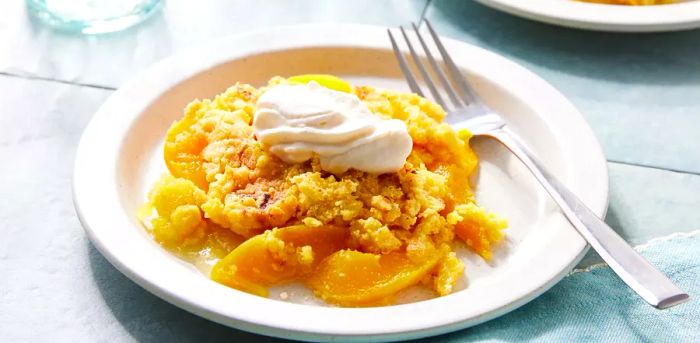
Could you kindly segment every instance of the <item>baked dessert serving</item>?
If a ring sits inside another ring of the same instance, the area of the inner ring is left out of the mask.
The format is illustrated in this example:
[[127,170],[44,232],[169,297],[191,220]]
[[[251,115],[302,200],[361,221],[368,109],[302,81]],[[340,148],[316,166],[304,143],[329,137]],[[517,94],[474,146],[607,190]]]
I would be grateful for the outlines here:
[[477,205],[469,180],[479,160],[469,146],[470,134],[467,130],[456,132],[442,120],[446,114],[440,106],[414,94],[365,86],[353,86],[332,75],[305,75],[288,78],[274,77],[262,88],[237,83],[215,98],[191,102],[166,134],[163,154],[168,171],[153,187],[138,215],[153,238],[167,250],[194,263],[215,281],[233,288],[261,296],[269,296],[269,287],[299,281],[328,303],[343,306],[374,306],[391,304],[401,291],[418,284],[433,290],[437,297],[453,293],[464,272],[464,265],[453,249],[462,243],[486,260],[491,259],[493,246],[502,240],[507,221]]

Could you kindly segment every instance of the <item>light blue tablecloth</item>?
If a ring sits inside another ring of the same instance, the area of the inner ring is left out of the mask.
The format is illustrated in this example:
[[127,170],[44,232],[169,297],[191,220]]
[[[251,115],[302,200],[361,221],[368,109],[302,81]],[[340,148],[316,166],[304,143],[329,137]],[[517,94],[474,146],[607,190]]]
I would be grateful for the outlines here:
[[432,342],[461,342],[474,341],[499,342],[700,342],[700,303],[697,297],[700,292],[700,231],[687,234],[679,234],[670,239],[653,241],[648,246],[639,249],[646,258],[666,274],[680,287],[690,294],[691,298],[688,302],[663,310],[656,309],[644,302],[616,276],[608,266],[600,264],[584,270],[576,270],[539,298],[507,315],[475,327],[454,333],[432,338]]

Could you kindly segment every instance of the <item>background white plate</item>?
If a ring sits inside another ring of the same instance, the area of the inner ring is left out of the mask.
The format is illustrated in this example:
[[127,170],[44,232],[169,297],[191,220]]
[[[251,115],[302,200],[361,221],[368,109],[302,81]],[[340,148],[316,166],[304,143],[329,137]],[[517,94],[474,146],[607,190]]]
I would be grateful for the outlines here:
[[[123,273],[151,292],[182,308],[215,321],[245,330],[282,337],[313,340],[384,340],[413,338],[442,333],[477,324],[515,309],[545,291],[564,276],[582,256],[586,249],[585,241],[568,224],[523,167],[497,143],[477,139],[474,144],[482,160],[477,184],[479,202],[508,218],[510,222],[506,242],[497,248],[495,261],[487,264],[472,254],[461,252],[467,266],[465,281],[466,288],[449,296],[394,306],[371,308],[341,308],[283,302],[272,292],[272,299],[260,298],[212,282],[190,264],[179,259],[156,245],[135,219],[136,208],[142,203],[153,178],[164,171],[160,146],[169,124],[181,116],[183,107],[194,98],[211,97],[238,81],[261,85],[271,76],[307,73],[334,73],[358,84],[407,89],[390,49],[384,28],[353,25],[305,25],[264,31],[219,40],[162,61],[115,92],[97,112],[83,135],[77,154],[74,178],[74,198],[77,211],[89,237],[102,254]],[[445,39],[446,46],[485,100],[505,115],[512,126],[539,155],[546,165],[568,185],[600,216],[606,211],[608,190],[606,162],[596,139],[578,112],[561,94],[529,71],[495,54],[461,42]],[[402,297],[404,302],[421,297],[420,292],[410,291]],[[295,285],[291,292],[302,292]],[[304,299],[292,296],[292,302]]]
[[588,3],[571,0],[476,0],[486,5],[516,15],[535,20],[558,25],[576,28],[605,31],[634,32],[652,32],[682,30],[700,27],[700,0],[687,0],[672,4],[649,6],[629,6]]

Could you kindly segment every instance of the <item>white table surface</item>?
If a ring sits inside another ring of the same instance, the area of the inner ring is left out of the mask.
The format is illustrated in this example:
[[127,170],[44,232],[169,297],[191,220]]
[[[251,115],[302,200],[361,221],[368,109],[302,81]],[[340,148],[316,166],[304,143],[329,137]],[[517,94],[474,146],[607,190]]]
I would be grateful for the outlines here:
[[[565,29],[511,17],[466,0],[400,1],[344,0],[320,1],[200,1],[168,0],[163,11],[141,25],[120,33],[90,37],[56,33],[28,19],[22,0],[0,1],[0,214],[0,341],[100,342],[105,341],[266,341],[272,339],[230,329],[187,313],[146,292],[114,269],[89,243],[74,213],[70,191],[73,159],[80,133],[101,103],[129,77],[163,57],[207,39],[275,25],[324,21],[354,22],[393,26],[428,17],[443,34],[494,50],[527,66],[556,86],[579,107],[600,139],[609,160],[611,193],[607,222],[633,244],[641,244],[654,237],[700,229],[700,59],[700,31],[639,35],[596,33]],[[591,253],[581,266],[596,262],[596,256]]]

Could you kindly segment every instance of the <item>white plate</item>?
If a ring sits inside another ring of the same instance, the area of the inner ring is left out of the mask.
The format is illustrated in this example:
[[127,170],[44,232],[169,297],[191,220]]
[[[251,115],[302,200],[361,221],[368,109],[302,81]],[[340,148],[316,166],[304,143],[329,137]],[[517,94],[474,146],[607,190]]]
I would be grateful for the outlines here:
[[[469,253],[461,252],[467,266],[465,283],[469,286],[449,296],[394,306],[370,308],[342,308],[285,302],[272,293],[272,299],[253,296],[218,284],[210,280],[190,264],[175,257],[157,245],[138,223],[135,214],[155,176],[165,171],[162,160],[161,142],[170,123],[181,116],[183,107],[192,99],[214,96],[237,81],[261,85],[271,76],[307,73],[330,73],[340,75],[355,83],[407,89],[394,59],[384,28],[353,25],[306,25],[268,30],[219,40],[162,61],[115,92],[98,111],[84,132],[76,157],[74,180],[74,200],[78,214],[89,237],[102,254],[123,273],[152,293],[186,310],[226,325],[267,335],[310,340],[386,340],[414,338],[448,332],[480,323],[515,309],[542,293],[563,277],[584,254],[587,245],[559,213],[535,182],[514,158],[496,143],[480,140],[474,144],[482,159],[477,187],[479,202],[509,218],[510,224],[506,242],[497,248],[495,262],[488,264]],[[557,91],[534,74],[498,55],[458,41],[445,39],[445,44],[486,101],[502,112],[512,125],[535,150],[549,167],[599,215],[603,215],[607,205],[608,188],[606,162],[596,139],[577,110]],[[410,292],[401,297],[405,303],[421,293]]]
[[603,31],[636,32],[652,32],[682,30],[700,27],[700,0],[687,0],[672,4],[648,6],[630,6],[601,4],[582,2],[571,0],[476,0],[486,5],[512,14],[539,21],[569,27]]

